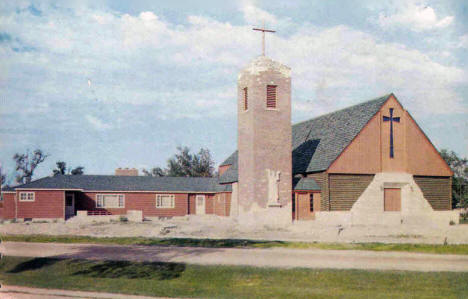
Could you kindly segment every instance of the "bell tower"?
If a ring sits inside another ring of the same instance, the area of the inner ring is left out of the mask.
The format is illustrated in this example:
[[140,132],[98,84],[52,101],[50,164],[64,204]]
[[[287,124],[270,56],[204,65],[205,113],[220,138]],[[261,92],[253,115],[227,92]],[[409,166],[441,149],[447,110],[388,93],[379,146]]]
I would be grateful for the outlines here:
[[255,217],[248,217],[257,221],[263,219],[270,223],[291,222],[292,169],[291,104],[291,68],[262,55],[255,59],[246,67],[242,69],[238,77],[238,181],[239,185],[238,193],[239,217],[255,214]]

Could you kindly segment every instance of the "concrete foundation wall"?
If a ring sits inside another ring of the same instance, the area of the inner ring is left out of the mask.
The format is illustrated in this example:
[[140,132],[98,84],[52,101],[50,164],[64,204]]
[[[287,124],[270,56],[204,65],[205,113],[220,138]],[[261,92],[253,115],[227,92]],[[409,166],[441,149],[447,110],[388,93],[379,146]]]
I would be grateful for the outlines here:
[[[292,223],[292,203],[288,204],[288,205],[280,207],[270,207],[265,209],[254,204],[249,212],[240,213],[237,218],[240,227],[263,227],[265,226],[273,228],[284,228]],[[287,211],[291,211],[288,214]]]

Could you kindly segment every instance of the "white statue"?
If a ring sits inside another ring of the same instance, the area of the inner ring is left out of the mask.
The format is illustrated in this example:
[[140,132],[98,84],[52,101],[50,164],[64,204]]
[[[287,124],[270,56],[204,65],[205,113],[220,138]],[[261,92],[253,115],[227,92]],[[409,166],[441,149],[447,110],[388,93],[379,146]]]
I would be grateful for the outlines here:
[[280,171],[276,171],[268,169],[266,169],[268,181],[268,204],[271,205],[278,205],[279,203],[279,187],[280,175]]

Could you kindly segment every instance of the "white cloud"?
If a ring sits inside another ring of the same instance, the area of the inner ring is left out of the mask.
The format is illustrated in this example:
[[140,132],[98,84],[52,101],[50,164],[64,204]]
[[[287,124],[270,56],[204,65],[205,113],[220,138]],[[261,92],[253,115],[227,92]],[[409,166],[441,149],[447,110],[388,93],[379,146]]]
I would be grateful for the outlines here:
[[419,4],[410,3],[399,8],[397,12],[393,14],[387,14],[382,12],[379,14],[378,23],[384,28],[391,28],[397,26],[406,26],[417,32],[439,28],[444,28],[453,23],[454,16],[446,16],[442,18],[438,17],[435,11],[432,7]]
[[[9,71],[1,74],[4,83],[17,101],[51,101],[81,105],[93,109],[95,103],[104,106],[108,113],[113,113],[115,104],[149,107],[158,111],[154,118],[167,119],[211,117],[222,118],[235,115],[236,81],[238,70],[259,53],[259,37],[253,33],[250,26],[236,25],[202,16],[189,16],[187,25],[174,24],[149,11],[133,15],[119,15],[108,11],[82,10],[80,14],[71,14],[66,10],[50,8],[47,15],[33,19],[28,15],[14,13],[0,19],[4,31],[36,51],[16,52],[7,44],[0,45],[0,56],[10,58],[0,63]],[[455,91],[455,85],[467,82],[466,73],[463,69],[438,63],[422,52],[397,44],[384,42],[372,35],[345,26],[315,27],[310,24],[295,24],[295,33],[289,36],[270,35],[267,41],[267,51],[274,58],[291,66],[293,71],[294,113],[305,117],[310,111],[325,112],[350,104],[350,99],[356,101],[393,91],[413,110],[425,114],[440,114],[464,111],[463,101]],[[109,118],[106,122],[94,116],[96,111],[92,110],[86,113],[86,121],[101,131],[117,126],[119,117]],[[254,15],[263,15],[262,11],[247,3],[243,11],[246,21],[253,21]],[[280,24],[288,21],[265,12],[270,21]],[[25,96],[17,97],[24,90],[28,91]],[[91,88],[87,83],[88,77],[92,82]]]
[[111,127],[113,126],[109,124],[104,122],[100,119],[94,116],[90,115],[86,115],[85,117],[89,124],[90,124],[97,130],[105,130],[113,128]]
[[462,48],[468,49],[468,34],[466,34],[462,36],[459,39],[459,41],[457,47]]
[[244,19],[249,25],[253,25],[260,26],[264,21],[266,25],[275,25],[278,21],[276,17],[266,11],[259,8],[249,1],[243,1],[245,2],[241,4],[241,10],[243,14],[244,18]]

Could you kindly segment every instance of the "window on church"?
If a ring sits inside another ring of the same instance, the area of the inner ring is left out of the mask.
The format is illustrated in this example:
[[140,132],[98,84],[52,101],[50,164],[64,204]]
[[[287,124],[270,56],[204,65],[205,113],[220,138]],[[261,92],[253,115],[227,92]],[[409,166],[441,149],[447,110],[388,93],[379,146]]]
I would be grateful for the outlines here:
[[310,212],[314,212],[314,204],[313,193],[310,193]]
[[248,88],[246,87],[243,89],[244,93],[244,110],[248,110]]
[[296,199],[296,195],[294,192],[292,195],[292,211],[295,212],[295,205]]
[[266,103],[266,107],[269,108],[273,109],[276,108],[277,101],[277,97],[276,90],[277,86],[275,85],[267,85],[267,94]]

